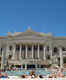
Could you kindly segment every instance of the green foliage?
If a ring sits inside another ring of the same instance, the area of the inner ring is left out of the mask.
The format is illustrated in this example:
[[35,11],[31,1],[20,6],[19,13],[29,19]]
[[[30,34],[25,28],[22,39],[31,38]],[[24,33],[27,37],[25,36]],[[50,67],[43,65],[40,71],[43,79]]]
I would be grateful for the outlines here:
[[66,63],[66,57],[63,58],[63,63]]
[[23,64],[23,68],[25,68],[25,64]]
[[38,69],[39,68],[39,64],[37,64]]
[[53,64],[48,64],[48,67],[51,67],[52,65]]
[[24,59],[24,56],[22,56],[22,59]]
[[50,56],[48,55],[47,54],[47,59],[50,60]]

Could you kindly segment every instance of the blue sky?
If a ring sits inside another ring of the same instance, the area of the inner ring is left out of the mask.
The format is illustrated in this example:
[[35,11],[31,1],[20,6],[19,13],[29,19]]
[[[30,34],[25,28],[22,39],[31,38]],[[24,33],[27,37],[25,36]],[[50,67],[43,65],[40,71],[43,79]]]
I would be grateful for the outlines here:
[[50,32],[54,35],[52,36],[66,36],[66,0],[0,0],[0,35],[3,36],[7,34],[7,32],[22,32],[26,30],[30,25],[34,31],[38,32],[42,32],[46,33]]

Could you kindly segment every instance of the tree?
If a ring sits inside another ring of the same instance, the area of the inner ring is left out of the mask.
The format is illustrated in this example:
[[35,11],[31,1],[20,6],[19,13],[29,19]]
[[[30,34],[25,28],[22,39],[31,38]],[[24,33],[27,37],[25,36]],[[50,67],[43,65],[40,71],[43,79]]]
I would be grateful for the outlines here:
[[63,63],[66,63],[66,57],[63,58]]

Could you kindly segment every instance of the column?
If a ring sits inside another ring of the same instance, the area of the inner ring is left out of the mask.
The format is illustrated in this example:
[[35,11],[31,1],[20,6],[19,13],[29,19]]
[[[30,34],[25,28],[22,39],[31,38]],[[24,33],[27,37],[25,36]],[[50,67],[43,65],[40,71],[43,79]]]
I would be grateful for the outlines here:
[[0,56],[1,54],[1,47],[0,49]]
[[27,64],[25,64],[25,70],[27,70]]
[[32,46],[32,60],[33,58],[33,50],[34,48],[32,44]]
[[6,53],[6,57],[8,57],[9,53],[9,45],[7,43]]
[[63,68],[63,57],[62,52],[62,48],[60,46],[59,50],[60,62],[60,68]]
[[43,54],[43,59],[46,60],[46,46],[43,46],[43,50],[44,56]]
[[4,51],[2,49],[2,56],[1,65],[1,69],[4,69],[4,62],[3,64],[4,56]]
[[26,59],[27,57],[27,44],[26,46]]
[[39,57],[39,43],[38,45],[38,59]]
[[21,61],[22,58],[21,53],[22,45],[20,43],[20,49],[19,58]]
[[6,65],[6,61],[5,57],[6,55],[5,54],[6,50],[5,46],[2,50],[2,56],[1,65],[1,69],[4,69],[5,65]]
[[51,43],[49,49],[50,57],[52,60],[52,48]]
[[21,69],[23,69],[23,66],[21,64]]
[[13,52],[12,59],[16,59],[16,54],[15,53],[16,47],[14,43],[13,48]]

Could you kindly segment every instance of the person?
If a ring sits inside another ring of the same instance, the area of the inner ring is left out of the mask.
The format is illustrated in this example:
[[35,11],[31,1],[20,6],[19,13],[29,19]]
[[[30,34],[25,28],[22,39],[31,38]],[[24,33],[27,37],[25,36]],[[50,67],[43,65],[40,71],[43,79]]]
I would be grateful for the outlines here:
[[23,78],[25,78],[25,75],[20,76]]
[[49,78],[53,78],[54,76],[54,72],[52,72],[49,76]]
[[62,72],[60,71],[62,70],[58,70],[57,74],[57,78],[58,77],[62,78],[63,76]]
[[35,76],[33,75],[31,75],[31,78],[35,78]]
[[2,75],[0,72],[0,77],[1,79]]
[[7,78],[8,77],[6,73],[4,73],[4,77]]
[[43,76],[41,75],[38,76],[41,78],[43,78]]

